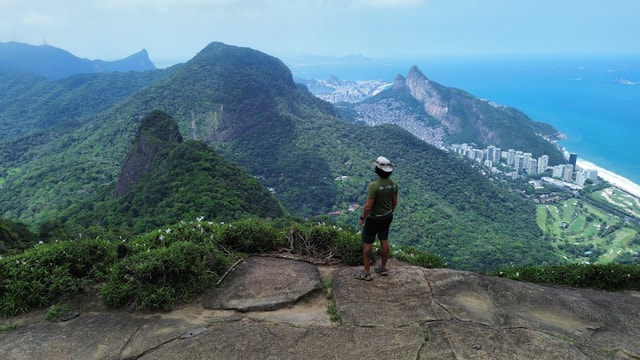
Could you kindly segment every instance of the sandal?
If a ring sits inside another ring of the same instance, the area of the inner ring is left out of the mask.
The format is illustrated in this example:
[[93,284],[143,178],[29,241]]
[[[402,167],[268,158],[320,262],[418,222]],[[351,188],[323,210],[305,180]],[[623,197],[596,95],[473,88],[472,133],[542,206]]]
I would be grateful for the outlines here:
[[386,268],[384,269],[379,266],[375,267],[374,271],[378,274],[382,276],[387,276],[389,272]]
[[372,279],[372,277],[370,273],[366,273],[363,271],[357,271],[354,276],[355,278],[360,280],[371,281]]

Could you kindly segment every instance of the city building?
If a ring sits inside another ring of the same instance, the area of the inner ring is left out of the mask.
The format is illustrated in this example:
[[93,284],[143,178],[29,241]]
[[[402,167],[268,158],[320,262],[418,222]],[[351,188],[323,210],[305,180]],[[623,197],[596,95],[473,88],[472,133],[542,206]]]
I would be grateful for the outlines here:
[[[598,174],[597,170],[593,170],[581,169],[577,167],[577,154],[573,153],[569,154],[569,164],[562,164],[554,166],[549,166],[549,155],[544,155],[534,159],[531,153],[514,149],[510,149],[504,152],[496,146],[490,145],[485,149],[475,149],[473,145],[465,144],[452,144],[451,150],[460,155],[468,158],[482,165],[492,173],[502,173],[509,177],[516,179],[523,174],[533,175],[542,174],[551,169],[553,178],[543,178],[543,182],[558,184],[563,184],[563,186],[574,190],[582,188],[588,179],[596,184],[598,178]],[[498,165],[502,162],[507,165],[513,167],[513,170],[507,173],[501,171]]]
[[547,169],[548,167],[548,163],[549,159],[548,155],[542,155],[542,156],[538,158],[538,168],[537,173],[542,174],[540,173],[544,173]]
[[573,178],[573,174],[574,166],[570,164],[566,164],[564,168],[564,171],[563,176],[564,180],[568,182],[572,182]]
[[575,170],[577,167],[577,159],[578,155],[575,153],[571,153],[569,156],[569,164],[571,164]]

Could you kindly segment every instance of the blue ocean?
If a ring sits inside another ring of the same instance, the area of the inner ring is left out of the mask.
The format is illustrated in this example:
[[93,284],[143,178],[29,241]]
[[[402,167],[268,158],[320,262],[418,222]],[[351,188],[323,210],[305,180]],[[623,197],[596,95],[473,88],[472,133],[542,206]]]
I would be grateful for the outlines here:
[[406,76],[411,66],[416,65],[428,79],[449,87],[455,87],[466,91],[477,97],[489,100],[521,110],[535,121],[545,122],[552,125],[567,137],[558,144],[583,159],[640,184],[640,150],[636,145],[640,132],[640,55],[630,56],[598,56],[493,58],[445,58],[368,61],[357,63],[329,63],[311,66],[290,66],[294,76],[309,79],[327,79],[331,74],[343,80],[370,80],[379,79],[392,81],[397,74]]

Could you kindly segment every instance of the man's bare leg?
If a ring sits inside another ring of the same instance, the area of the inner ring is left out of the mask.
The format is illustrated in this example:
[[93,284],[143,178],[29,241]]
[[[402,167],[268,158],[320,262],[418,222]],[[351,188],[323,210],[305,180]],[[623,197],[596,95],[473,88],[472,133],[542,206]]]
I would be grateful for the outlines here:
[[390,252],[389,242],[388,239],[386,240],[381,240],[380,239],[382,256],[380,268],[382,269],[386,269],[387,262]]
[[371,244],[364,243],[362,244],[363,250],[364,273],[370,273],[370,260],[369,255],[371,251]]

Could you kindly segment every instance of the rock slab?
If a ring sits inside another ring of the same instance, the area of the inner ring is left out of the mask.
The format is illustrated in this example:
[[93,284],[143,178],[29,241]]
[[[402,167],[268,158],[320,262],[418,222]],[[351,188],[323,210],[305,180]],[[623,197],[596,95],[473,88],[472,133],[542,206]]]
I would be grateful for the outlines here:
[[322,285],[317,267],[301,261],[290,261],[267,257],[252,257],[239,263],[230,273],[223,283],[206,295],[202,302],[205,308],[215,310],[236,310],[244,312],[255,311],[273,311],[294,304],[301,298],[322,290]]
[[[120,310],[78,311],[81,315],[64,322],[37,321],[0,333],[0,354],[3,359],[205,359],[209,358],[236,359],[549,359],[640,359],[640,297],[628,294],[537,285],[449,269],[428,269],[392,262],[389,276],[374,275],[373,281],[356,280],[353,275],[357,268],[343,267],[318,267],[297,261],[256,257],[240,263],[223,283],[195,302],[168,313],[154,314],[128,313]],[[328,306],[335,305],[340,321],[329,321]],[[331,278],[330,292],[318,291]]]

